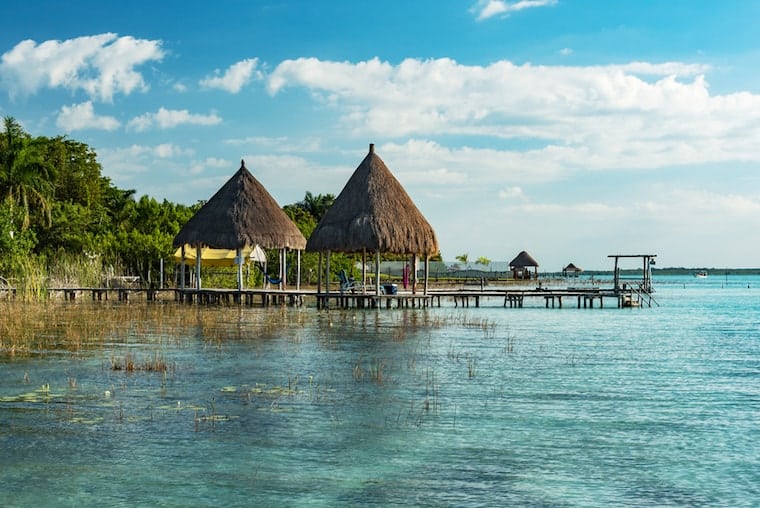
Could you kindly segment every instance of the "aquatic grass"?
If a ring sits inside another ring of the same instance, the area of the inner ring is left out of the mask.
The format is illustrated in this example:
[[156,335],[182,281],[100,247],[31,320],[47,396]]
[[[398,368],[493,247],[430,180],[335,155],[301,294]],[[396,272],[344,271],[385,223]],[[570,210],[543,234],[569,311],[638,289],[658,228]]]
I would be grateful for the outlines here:
[[468,378],[472,379],[473,378],[475,377],[476,371],[476,360],[473,356],[468,354],[467,357],[467,364]]
[[27,302],[47,300],[48,293],[47,276],[47,272],[42,259],[34,256],[26,256],[18,260],[17,267],[18,273],[16,289],[16,299]]
[[352,372],[353,379],[358,382],[370,382],[377,385],[382,385],[391,381],[392,379],[386,372],[387,362],[383,359],[375,358],[370,361],[368,366],[365,368],[363,364],[363,357],[360,355],[353,367]]
[[130,373],[139,371],[150,372],[167,372],[176,370],[176,363],[170,363],[166,361],[162,353],[157,351],[152,355],[148,355],[144,357],[139,357],[128,351],[123,357],[111,356],[110,361],[112,371],[124,371]]
[[377,359],[369,366],[369,378],[374,384],[382,385],[386,379],[384,376],[385,368],[386,365],[384,360]]
[[502,350],[505,354],[511,354],[515,352],[515,338],[513,335],[509,334],[506,338],[504,346]]
[[440,410],[439,399],[439,395],[440,385],[434,371],[430,368],[426,369],[425,390],[425,397],[423,406],[426,411],[432,411],[437,414]]
[[127,305],[117,302],[67,302],[52,300],[37,302],[28,302],[17,300],[0,300],[0,314],[4,317],[0,322],[0,357],[15,357],[45,354],[54,351],[68,351],[74,353],[89,349],[102,347],[106,344],[163,340],[172,336],[174,341],[183,336],[201,337],[210,343],[218,345],[225,341],[257,338],[278,337],[289,321],[300,321],[297,315],[283,317],[278,314],[260,313],[240,314],[241,309],[224,309],[177,305],[172,303]]
[[98,256],[76,255],[68,253],[57,253],[51,260],[47,269],[50,286],[58,288],[65,287],[101,287],[106,281],[105,273],[122,273],[123,269],[111,267],[107,268],[103,266],[102,260]]

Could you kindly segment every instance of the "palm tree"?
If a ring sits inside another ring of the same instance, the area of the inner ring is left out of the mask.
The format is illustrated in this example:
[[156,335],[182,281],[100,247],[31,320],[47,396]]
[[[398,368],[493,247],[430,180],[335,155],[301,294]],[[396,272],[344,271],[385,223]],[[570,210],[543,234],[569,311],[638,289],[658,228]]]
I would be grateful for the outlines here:
[[34,209],[38,209],[46,220],[47,225],[51,225],[51,204],[49,200],[53,190],[52,172],[51,167],[44,157],[44,138],[33,138],[27,134],[14,118],[7,116],[4,119],[4,129],[0,143],[0,195],[9,199],[12,205],[20,207],[23,213],[22,229],[28,228],[30,223],[30,212]]
[[295,205],[311,214],[318,223],[326,212],[334,202],[335,196],[331,194],[319,194],[315,196],[309,191],[307,191],[303,200]]

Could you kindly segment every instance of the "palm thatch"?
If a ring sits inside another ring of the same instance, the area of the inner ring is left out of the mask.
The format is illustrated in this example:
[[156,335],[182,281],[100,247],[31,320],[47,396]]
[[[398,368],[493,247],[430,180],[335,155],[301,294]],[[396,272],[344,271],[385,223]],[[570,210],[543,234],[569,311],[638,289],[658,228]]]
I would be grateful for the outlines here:
[[350,253],[368,251],[397,254],[435,255],[439,250],[434,230],[421,213],[398,181],[392,174],[380,157],[374,153],[374,145],[370,144],[369,153],[357,168],[333,204],[327,211],[308,240],[306,251],[333,251]]
[[539,266],[538,262],[529,254],[525,251],[521,251],[509,264],[511,268],[516,268],[537,267]]
[[305,238],[264,187],[248,170],[242,160],[241,167],[182,228],[172,241],[175,248],[185,245],[202,245],[219,249],[234,249],[258,245],[266,249],[285,248],[301,250],[307,245]]

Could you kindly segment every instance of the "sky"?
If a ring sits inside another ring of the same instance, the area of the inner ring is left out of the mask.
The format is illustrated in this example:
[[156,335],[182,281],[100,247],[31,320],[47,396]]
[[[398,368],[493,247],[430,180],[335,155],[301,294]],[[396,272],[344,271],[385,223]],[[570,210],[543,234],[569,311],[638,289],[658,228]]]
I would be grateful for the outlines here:
[[239,168],[241,159],[281,206],[302,200],[306,192],[337,195],[366,155],[370,143],[433,227],[445,261],[464,254],[471,260],[509,261],[524,249],[540,263],[540,271],[558,271],[570,262],[587,269],[612,269],[610,254],[656,254],[658,267],[760,267],[760,38],[756,36],[759,1],[629,0],[521,0],[251,1],[3,1],[0,19],[0,115],[15,117],[32,136],[64,135],[92,146],[113,185],[159,199],[188,204],[207,199]]

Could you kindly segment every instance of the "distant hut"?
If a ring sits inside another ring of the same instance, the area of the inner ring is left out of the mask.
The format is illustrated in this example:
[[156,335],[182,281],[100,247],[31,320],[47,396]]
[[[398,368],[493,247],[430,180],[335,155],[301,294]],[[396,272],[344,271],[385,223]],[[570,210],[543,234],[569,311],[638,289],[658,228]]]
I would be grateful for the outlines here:
[[439,249],[435,233],[433,229],[380,157],[374,151],[374,144],[370,144],[368,153],[325,214],[308,240],[305,251],[327,252],[327,270],[329,275],[329,251],[363,254],[363,265],[366,265],[366,252],[375,252],[376,292],[380,293],[379,274],[379,253],[405,254],[414,255],[413,265],[417,255],[425,256],[425,293],[427,289],[428,260],[430,256],[438,253]]
[[[537,273],[538,263],[532,256],[525,251],[521,251],[509,264],[514,279],[529,279],[538,277]],[[533,268],[533,277],[531,277],[531,268]]]
[[[196,287],[200,289],[200,269],[202,262],[201,248],[206,247],[236,250],[238,261],[243,259],[242,252],[244,248],[253,248],[257,245],[266,249],[281,249],[280,287],[284,288],[285,273],[284,269],[286,248],[299,251],[299,265],[300,263],[300,251],[306,247],[306,239],[264,187],[249,171],[241,160],[241,167],[193,216],[182,228],[173,241],[174,248],[181,248],[183,252],[187,246],[194,247],[201,262],[196,263]],[[242,263],[238,262],[238,287],[242,290]],[[184,262],[181,269],[184,273]]]
[[566,277],[577,277],[583,270],[572,263],[570,263],[562,269],[562,275]]

